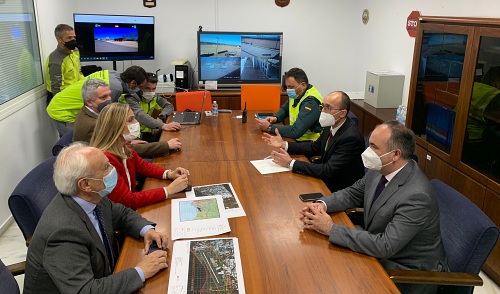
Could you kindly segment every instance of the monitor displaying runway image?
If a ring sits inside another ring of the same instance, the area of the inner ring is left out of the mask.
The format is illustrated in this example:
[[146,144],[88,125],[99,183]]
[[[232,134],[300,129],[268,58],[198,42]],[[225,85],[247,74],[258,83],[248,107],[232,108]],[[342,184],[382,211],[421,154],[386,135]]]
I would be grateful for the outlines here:
[[129,28],[113,27],[95,27],[94,32],[95,52],[138,52],[138,29],[134,27]]

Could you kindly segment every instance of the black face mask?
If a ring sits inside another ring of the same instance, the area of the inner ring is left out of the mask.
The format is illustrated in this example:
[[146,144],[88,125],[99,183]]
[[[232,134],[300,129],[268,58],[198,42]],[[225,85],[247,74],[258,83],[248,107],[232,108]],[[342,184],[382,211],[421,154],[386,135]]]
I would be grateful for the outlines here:
[[114,102],[112,100],[108,100],[103,102],[99,104],[98,103],[97,109],[99,113],[101,112],[104,107]]
[[74,50],[75,49],[77,45],[77,41],[76,40],[72,40],[67,42],[66,43],[65,41],[64,46],[70,50]]

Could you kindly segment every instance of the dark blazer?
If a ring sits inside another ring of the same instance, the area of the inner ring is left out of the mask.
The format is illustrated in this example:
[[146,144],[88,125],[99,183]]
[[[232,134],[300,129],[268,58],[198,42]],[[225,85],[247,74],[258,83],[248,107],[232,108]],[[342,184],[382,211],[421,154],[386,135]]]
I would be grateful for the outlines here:
[[[143,284],[139,275],[136,270],[132,268],[113,274],[109,271],[109,262],[104,245],[90,220],[84,211],[71,197],[58,194],[45,210],[37,226],[28,250],[23,293],[130,293],[139,289]],[[115,204],[105,197],[99,203],[102,209],[107,235],[112,239],[114,229],[119,229],[139,239],[140,230],[147,224],[155,225],[121,204]]]
[[447,270],[447,265],[440,232],[439,208],[432,188],[428,180],[414,161],[410,160],[406,165],[387,185],[380,195],[377,201],[372,205],[376,188],[381,177],[380,173],[376,171],[370,171],[352,186],[343,190],[333,193],[331,197],[324,197],[320,199],[326,203],[328,213],[342,211],[348,208],[363,206],[365,210],[364,219],[366,231],[354,229],[339,225],[334,225],[331,231],[329,239],[332,243],[349,248],[354,251],[370,255],[379,258],[383,266],[388,269],[406,269],[440,271]]
[[348,118],[337,131],[331,140],[329,145],[325,150],[330,132],[330,127],[324,128],[321,135],[316,141],[310,142],[288,142],[288,154],[302,154],[309,158],[315,156],[321,156],[321,163],[312,163],[300,161],[295,161],[293,168],[293,172],[304,174],[319,178],[323,180],[331,192],[350,186],[364,175],[364,168],[361,156],[365,149],[365,144],[363,136],[359,131],[355,122]]
[[[77,141],[90,142],[90,140],[94,131],[97,118],[97,115],[84,106],[76,115],[73,130],[73,142]],[[169,153],[169,148],[168,143],[163,141],[164,142],[158,142],[143,144],[138,144],[130,145],[139,155],[140,157],[147,158],[151,158],[170,154]]]

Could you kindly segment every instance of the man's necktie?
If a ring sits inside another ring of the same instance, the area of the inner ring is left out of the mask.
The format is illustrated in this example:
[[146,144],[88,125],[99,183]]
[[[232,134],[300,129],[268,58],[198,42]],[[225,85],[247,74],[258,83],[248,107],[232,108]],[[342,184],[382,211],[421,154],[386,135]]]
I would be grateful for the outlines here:
[[384,189],[386,184],[389,181],[384,177],[386,176],[381,176],[380,180],[376,188],[376,189],[373,200],[371,206],[373,206],[373,205],[380,195]]
[[328,148],[331,142],[333,135],[332,137],[332,133],[330,130],[329,136],[327,140],[327,143],[325,147],[325,150]]
[[113,254],[111,246],[109,242],[109,239],[105,229],[103,216],[101,207],[97,205],[94,210],[95,215],[98,221],[99,228],[101,232],[101,237],[102,235],[104,245],[107,253],[110,264],[111,271],[115,270],[114,269],[115,263]]

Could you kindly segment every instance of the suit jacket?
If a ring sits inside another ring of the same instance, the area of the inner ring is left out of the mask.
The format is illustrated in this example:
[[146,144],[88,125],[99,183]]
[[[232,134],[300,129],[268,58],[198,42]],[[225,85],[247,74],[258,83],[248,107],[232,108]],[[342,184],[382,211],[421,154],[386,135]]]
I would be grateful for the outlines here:
[[[97,118],[97,115],[84,106],[76,115],[73,130],[73,142],[77,141],[90,142],[95,126]],[[130,146],[142,157],[147,158],[151,158],[170,154],[169,153],[169,147],[167,142],[153,142],[155,143],[139,144],[135,144]]]
[[[82,208],[69,196],[58,194],[51,202],[44,212],[37,226],[28,250],[25,278],[24,293],[130,293],[139,289],[143,284],[136,270],[132,268],[113,274],[109,271],[109,262],[104,245],[90,220]],[[140,231],[144,226],[149,224],[154,225],[131,210],[104,197],[98,205],[102,208],[106,230],[112,244],[113,230],[119,229],[130,234],[136,238],[140,238]]]
[[136,191],[136,176],[140,175],[153,178],[162,179],[164,173],[167,169],[158,165],[153,164],[139,157],[135,151],[132,151],[132,157],[126,160],[131,182],[130,189],[127,174],[122,159],[109,152],[104,152],[110,162],[116,169],[118,176],[117,185],[107,197],[113,201],[134,209],[150,204],[158,202],[166,199],[166,194],[163,187],[146,190]]
[[334,193],[329,197],[320,198],[327,206],[327,211],[331,213],[362,205],[365,209],[364,218],[366,231],[349,228],[339,225],[333,225],[329,239],[331,243],[350,248],[351,250],[376,257],[386,269],[406,269],[440,271],[447,270],[447,263],[440,233],[439,211],[437,202],[430,183],[414,161],[410,160],[403,169],[399,171],[382,192],[376,202],[372,205],[375,191],[382,174],[376,171],[369,171],[365,176],[350,187]]
[[287,151],[291,154],[302,154],[309,158],[313,156],[321,155],[321,163],[312,163],[300,161],[295,161],[293,168],[293,172],[309,175],[314,177],[321,178],[332,192],[342,189],[351,185],[356,181],[364,176],[364,168],[361,155],[365,149],[365,144],[363,136],[359,131],[355,122],[348,118],[337,131],[330,141],[330,144],[326,147],[330,133],[330,127],[324,128],[321,135],[316,141],[310,142],[289,142]]

